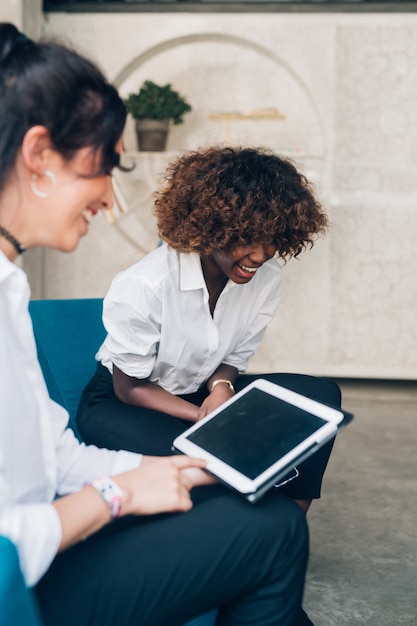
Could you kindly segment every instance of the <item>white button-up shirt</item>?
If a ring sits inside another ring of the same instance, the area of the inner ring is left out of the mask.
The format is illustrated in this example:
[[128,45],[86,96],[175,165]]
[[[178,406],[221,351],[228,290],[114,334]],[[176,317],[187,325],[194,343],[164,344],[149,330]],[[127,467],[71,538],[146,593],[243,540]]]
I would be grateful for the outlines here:
[[21,566],[28,585],[34,585],[46,571],[57,552],[61,537],[61,528],[58,515],[51,503],[55,496],[72,492],[81,488],[85,482],[102,475],[114,475],[138,466],[142,456],[133,453],[108,451],[79,443],[71,430],[67,429],[68,415],[64,409],[50,399],[38,361],[30,316],[28,312],[29,287],[25,273],[0,253],[0,533],[8,537],[17,545]]
[[104,300],[103,321],[108,334],[96,357],[111,373],[113,363],[127,375],[141,379],[148,378],[166,390],[177,395],[195,392],[210,376],[221,363],[235,366],[242,373],[247,367],[248,361],[258,346],[277,307],[281,288],[281,269],[276,259],[267,261],[247,284],[239,285],[229,280],[219,298],[212,317],[209,307],[209,296],[203,274],[199,255],[192,253],[179,253],[164,244],[133,266],[116,276]]

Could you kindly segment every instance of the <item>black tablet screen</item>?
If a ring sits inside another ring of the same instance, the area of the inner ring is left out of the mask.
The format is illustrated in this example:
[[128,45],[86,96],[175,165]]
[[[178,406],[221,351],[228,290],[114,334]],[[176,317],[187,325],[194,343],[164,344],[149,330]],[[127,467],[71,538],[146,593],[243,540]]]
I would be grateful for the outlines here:
[[255,478],[305,439],[328,422],[322,419],[258,389],[253,389],[208,421],[195,431],[189,434],[187,438],[251,479]]

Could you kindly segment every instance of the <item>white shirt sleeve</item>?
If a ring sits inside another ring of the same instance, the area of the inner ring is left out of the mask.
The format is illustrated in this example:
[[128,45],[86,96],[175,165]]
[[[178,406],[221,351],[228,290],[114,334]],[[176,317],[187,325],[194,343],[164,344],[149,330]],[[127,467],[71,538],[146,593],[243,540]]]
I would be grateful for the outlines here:
[[114,280],[104,300],[103,307],[103,322],[108,334],[105,341],[96,358],[102,361],[111,371],[113,363],[127,375],[141,379],[149,377],[153,371],[161,335],[161,306],[158,289],[143,277],[126,274]]
[[79,489],[93,478],[103,475],[114,475],[139,466],[142,456],[134,453],[110,451],[80,444],[71,430],[67,429],[68,415],[64,409],[50,399],[37,358],[31,320],[27,310],[29,291],[26,277],[20,268],[13,265],[0,252],[0,509],[0,533],[9,538],[17,547],[22,570],[27,584],[31,587],[44,575],[59,549],[62,531],[59,517],[52,503],[57,494],[69,493]]
[[62,428],[63,420],[67,420],[67,413],[61,406],[50,400],[51,404],[52,422],[56,437],[57,479],[57,494],[62,495],[74,492],[82,488],[85,483],[102,476],[113,476],[139,467],[143,455],[126,451],[115,451],[84,444],[79,442],[70,428]]
[[0,533],[8,537],[17,547],[21,567],[27,586],[35,585],[49,567],[58,550],[61,538],[61,527],[58,515],[52,504],[46,502],[42,503],[13,503],[8,500],[7,488],[4,482],[4,478],[0,475]]
[[[10,477],[4,451],[0,445],[0,533],[10,538],[17,546],[21,566],[26,582],[30,586],[34,585],[48,569],[58,550],[61,538],[61,527],[59,517],[55,509],[44,494],[39,494],[43,501],[15,502],[13,488],[14,484],[17,492],[25,487],[19,483],[23,476]],[[56,493],[62,495],[76,491],[87,482],[102,475],[114,475],[139,467],[141,455],[123,451],[117,452],[80,444],[70,429],[64,428],[68,417],[65,410],[50,399],[52,432],[56,437],[56,466],[57,476]]]

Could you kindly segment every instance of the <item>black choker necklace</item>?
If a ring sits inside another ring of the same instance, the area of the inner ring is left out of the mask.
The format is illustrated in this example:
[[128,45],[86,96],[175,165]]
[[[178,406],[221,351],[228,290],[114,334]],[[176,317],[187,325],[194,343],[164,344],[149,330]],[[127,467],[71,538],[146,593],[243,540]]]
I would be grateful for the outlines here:
[[19,255],[23,253],[25,251],[25,247],[21,245],[15,237],[3,227],[1,225],[0,228],[0,235],[1,235],[9,241],[13,246]]

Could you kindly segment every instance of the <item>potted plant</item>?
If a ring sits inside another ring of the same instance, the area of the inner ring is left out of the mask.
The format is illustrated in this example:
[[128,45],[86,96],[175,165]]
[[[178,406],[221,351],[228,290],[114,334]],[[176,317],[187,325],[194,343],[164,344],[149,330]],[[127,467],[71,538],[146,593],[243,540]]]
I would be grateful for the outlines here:
[[161,86],[147,79],[136,93],[131,93],[125,101],[126,107],[135,121],[139,150],[150,151],[165,151],[166,141],[171,120],[175,125],[183,123],[183,115],[193,109],[185,98],[172,88],[170,84]]

